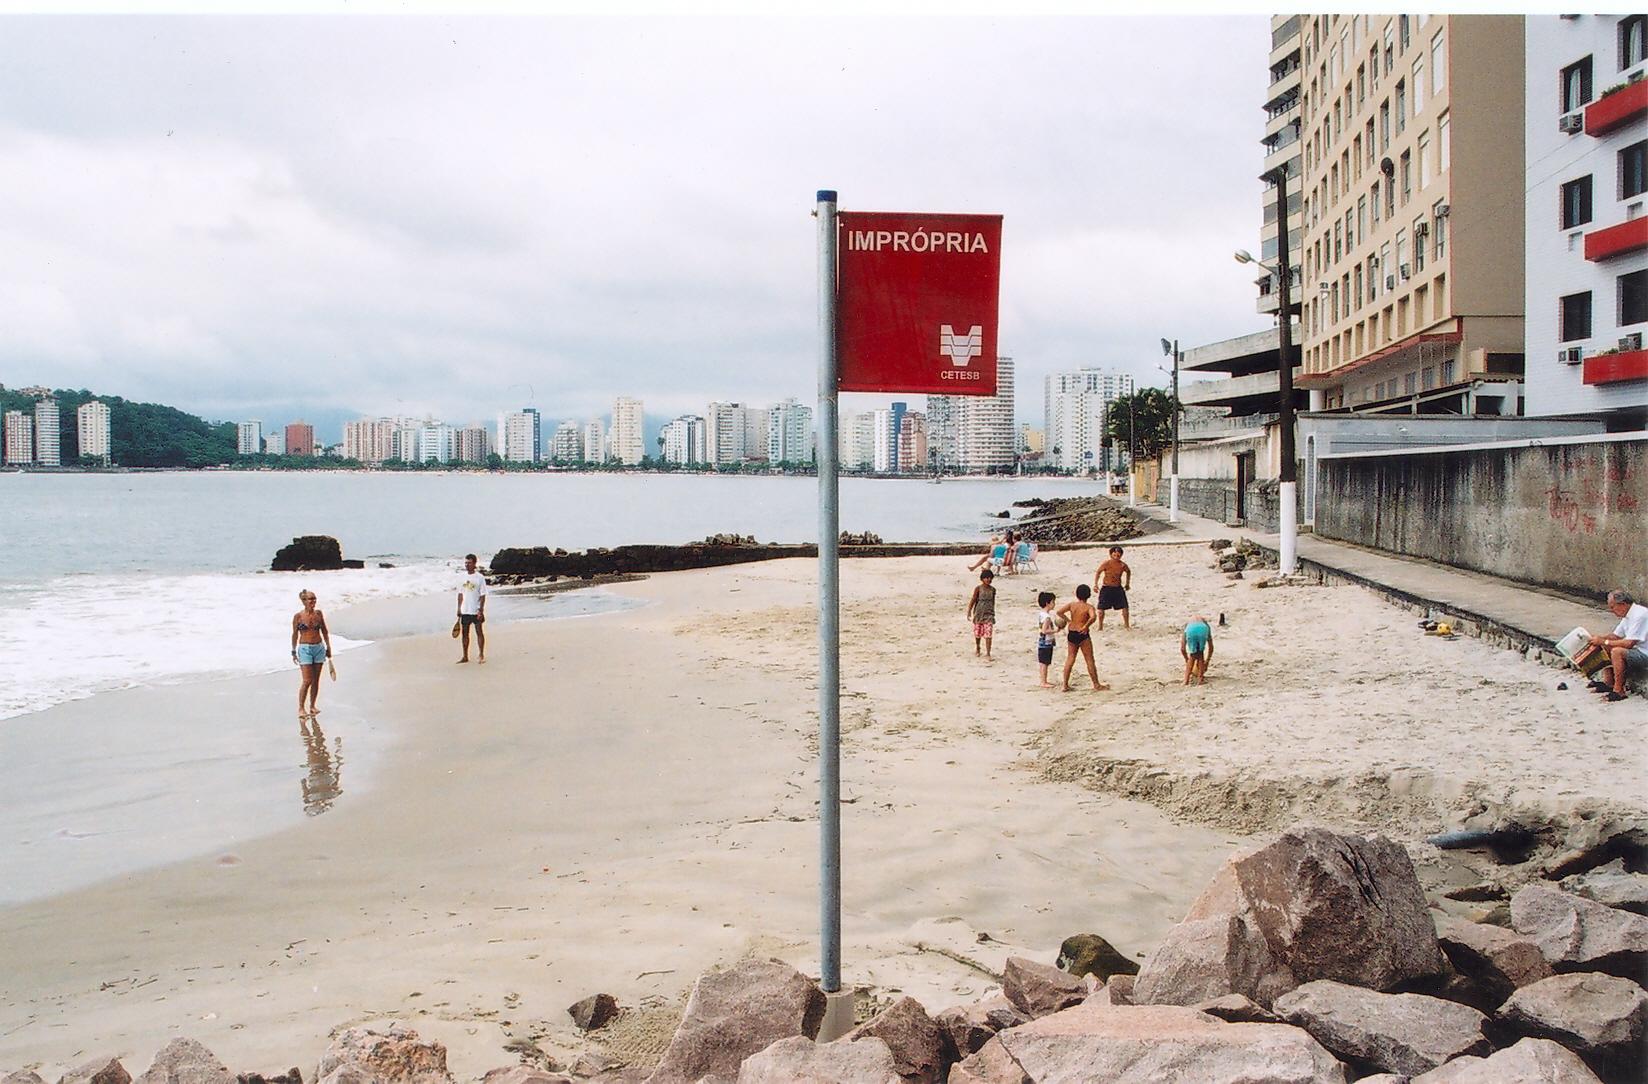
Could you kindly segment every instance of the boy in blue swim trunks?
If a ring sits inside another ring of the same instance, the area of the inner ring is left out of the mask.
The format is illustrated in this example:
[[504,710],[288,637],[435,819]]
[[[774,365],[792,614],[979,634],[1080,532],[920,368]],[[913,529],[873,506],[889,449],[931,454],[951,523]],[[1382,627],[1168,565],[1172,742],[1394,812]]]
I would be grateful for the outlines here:
[[1210,624],[1206,616],[1194,615],[1181,633],[1180,650],[1185,662],[1183,685],[1190,685],[1194,676],[1197,684],[1205,684],[1205,675],[1213,653],[1213,638]]

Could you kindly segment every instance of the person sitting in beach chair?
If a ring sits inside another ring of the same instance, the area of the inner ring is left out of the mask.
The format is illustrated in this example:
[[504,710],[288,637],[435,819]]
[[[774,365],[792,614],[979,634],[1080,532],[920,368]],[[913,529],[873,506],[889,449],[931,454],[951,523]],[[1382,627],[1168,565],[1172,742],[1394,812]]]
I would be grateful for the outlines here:
[[1016,574],[1017,570],[1016,564],[1018,536],[1010,530],[1005,534],[1003,551],[1000,561],[994,565],[998,572],[1009,575]]
[[991,540],[991,547],[975,562],[968,567],[969,572],[976,571],[986,564],[990,565],[993,572],[999,570],[1006,557],[1007,548],[1002,536],[993,536]]
[[1022,572],[1031,571],[1039,573],[1039,565],[1037,561],[1038,547],[1034,544],[1020,537],[1016,545],[1016,552],[1014,564],[1017,571]]

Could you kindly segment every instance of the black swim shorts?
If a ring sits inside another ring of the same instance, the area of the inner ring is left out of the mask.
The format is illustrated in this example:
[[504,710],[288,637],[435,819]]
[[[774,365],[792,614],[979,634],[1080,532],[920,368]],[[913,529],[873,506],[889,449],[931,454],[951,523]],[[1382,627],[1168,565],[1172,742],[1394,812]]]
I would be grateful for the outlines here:
[[1098,610],[1124,610],[1129,608],[1125,589],[1118,585],[1100,587],[1098,598]]

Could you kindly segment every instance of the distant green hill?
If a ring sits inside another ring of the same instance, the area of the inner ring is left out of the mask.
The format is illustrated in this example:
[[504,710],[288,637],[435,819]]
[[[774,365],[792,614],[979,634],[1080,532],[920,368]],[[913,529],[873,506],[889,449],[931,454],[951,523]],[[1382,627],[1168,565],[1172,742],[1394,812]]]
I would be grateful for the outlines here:
[[[131,402],[116,396],[95,395],[87,390],[54,390],[61,416],[61,462],[70,466],[79,461],[77,408],[95,398],[107,403],[110,413],[112,459],[115,465],[138,467],[200,467],[229,463],[236,458],[237,434],[234,422],[212,423],[172,407],[157,404]],[[0,411],[22,410],[32,415],[36,399],[8,389],[0,389]]]

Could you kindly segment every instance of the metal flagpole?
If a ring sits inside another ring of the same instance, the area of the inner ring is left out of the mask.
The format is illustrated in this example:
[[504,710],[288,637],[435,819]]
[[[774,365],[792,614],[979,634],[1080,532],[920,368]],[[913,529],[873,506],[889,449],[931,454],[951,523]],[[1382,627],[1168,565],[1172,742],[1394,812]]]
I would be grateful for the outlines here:
[[839,619],[839,465],[837,321],[837,192],[829,190],[817,191],[819,298],[819,330],[818,409],[816,425],[818,489],[819,649],[820,846],[821,988],[828,995],[841,991],[840,958],[841,882],[840,878]]

